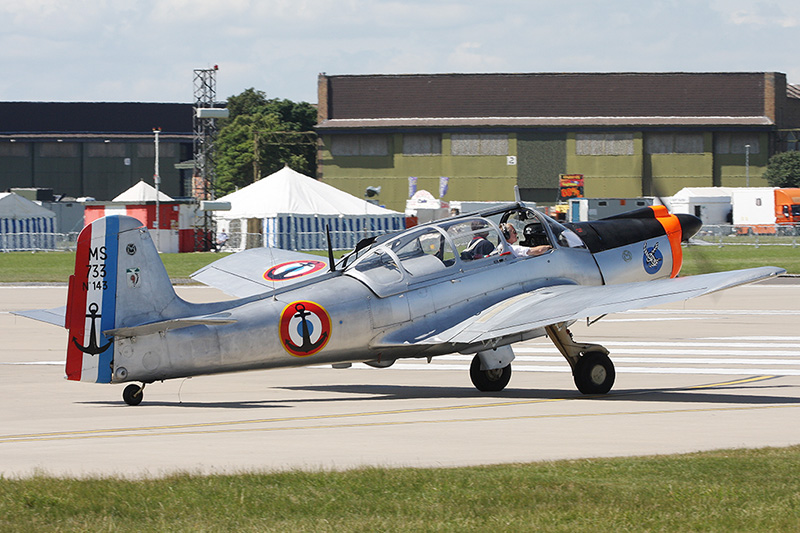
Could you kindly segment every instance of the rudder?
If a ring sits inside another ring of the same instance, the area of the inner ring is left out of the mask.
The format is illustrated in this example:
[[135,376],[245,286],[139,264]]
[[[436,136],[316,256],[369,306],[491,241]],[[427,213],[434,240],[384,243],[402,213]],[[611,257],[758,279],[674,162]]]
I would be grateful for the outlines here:
[[103,332],[116,328],[141,324],[162,319],[172,313],[178,313],[185,303],[177,297],[149,234],[140,221],[128,216],[113,215],[98,219],[85,227],[78,237],[74,275],[70,275],[65,325],[69,331],[66,364],[66,377],[70,380],[104,383],[111,382],[115,350],[113,337],[107,337]]

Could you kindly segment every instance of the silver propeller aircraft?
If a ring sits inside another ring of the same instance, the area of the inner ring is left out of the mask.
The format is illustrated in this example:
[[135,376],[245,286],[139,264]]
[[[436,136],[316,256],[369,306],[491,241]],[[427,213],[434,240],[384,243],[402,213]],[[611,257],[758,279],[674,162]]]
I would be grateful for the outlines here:
[[606,349],[598,344],[576,342],[567,327],[578,319],[687,299],[783,273],[783,268],[766,267],[678,278],[682,257],[681,243],[699,231],[700,220],[690,215],[673,215],[660,205],[597,221],[563,225],[519,202],[365,239],[336,263],[330,250],[328,263],[313,255],[271,248],[250,249],[219,260],[193,274],[194,279],[220,289],[238,299],[207,304],[188,303],[177,296],[146,228],[138,220],[125,216],[107,216],[86,226],[78,238],[75,273],[70,277],[67,309],[23,312],[24,316],[63,325],[69,330],[66,364],[66,379],[103,383],[138,382],[123,389],[123,400],[132,406],[142,402],[144,385],[161,380],[216,373],[319,364],[348,365],[357,361],[383,369],[401,358],[429,358],[450,353],[475,354],[469,370],[472,382],[480,391],[500,391],[510,382],[514,343],[547,335],[569,363],[579,392],[600,395],[612,389],[616,372]]

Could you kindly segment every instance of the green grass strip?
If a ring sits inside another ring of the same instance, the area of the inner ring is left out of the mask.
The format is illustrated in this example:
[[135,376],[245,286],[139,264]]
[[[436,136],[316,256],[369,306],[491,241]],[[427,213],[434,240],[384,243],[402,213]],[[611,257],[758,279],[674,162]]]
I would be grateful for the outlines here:
[[[681,274],[688,275],[769,265],[785,268],[789,273],[800,274],[800,247],[782,246],[691,246],[683,248],[684,262]],[[13,283],[42,282],[66,283],[69,276],[73,273],[75,256],[73,252],[13,252],[0,254],[0,282]],[[187,279],[196,270],[229,254],[203,253],[160,254],[171,279]],[[311,252],[317,255],[325,255],[325,252]]]
[[344,531],[363,532],[386,531],[551,531],[555,532],[646,531],[794,532],[800,530],[800,447],[776,449],[734,450],[671,456],[582,460],[445,469],[361,469],[339,472],[289,472],[202,476],[186,474],[136,481],[111,478],[63,479],[39,476],[29,479],[0,479],[0,531]]

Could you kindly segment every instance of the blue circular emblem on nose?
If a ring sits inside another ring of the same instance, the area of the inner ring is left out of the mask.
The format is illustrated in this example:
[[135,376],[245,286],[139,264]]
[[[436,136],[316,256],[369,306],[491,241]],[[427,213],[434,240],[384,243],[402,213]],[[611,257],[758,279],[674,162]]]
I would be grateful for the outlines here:
[[661,269],[663,262],[663,255],[658,248],[658,241],[654,246],[650,247],[645,242],[643,253],[643,265],[646,272],[652,275],[657,273]]

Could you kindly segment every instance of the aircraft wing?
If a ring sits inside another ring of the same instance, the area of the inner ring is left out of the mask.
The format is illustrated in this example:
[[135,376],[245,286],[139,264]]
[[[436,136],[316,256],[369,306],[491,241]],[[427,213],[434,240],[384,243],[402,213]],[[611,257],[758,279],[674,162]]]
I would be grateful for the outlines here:
[[784,273],[784,269],[773,267],[756,268],[652,281],[600,286],[560,285],[542,288],[507,299],[448,329],[421,340],[409,340],[410,344],[437,344],[441,343],[470,344],[522,333],[553,324],[678,301],[753,282]]
[[304,253],[266,247],[245,250],[220,259],[198,270],[191,275],[192,279],[221,290],[227,294],[237,297],[246,297],[289,286],[328,273],[329,267],[326,258]]

